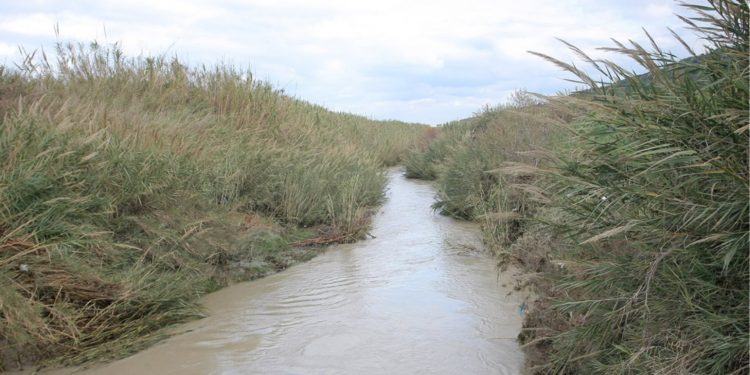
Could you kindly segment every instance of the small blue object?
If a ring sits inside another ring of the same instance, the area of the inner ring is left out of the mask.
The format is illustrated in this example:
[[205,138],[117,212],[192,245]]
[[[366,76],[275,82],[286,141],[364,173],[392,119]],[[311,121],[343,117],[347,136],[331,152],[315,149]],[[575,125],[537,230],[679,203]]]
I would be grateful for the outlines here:
[[526,306],[526,302],[523,302],[519,307],[518,311],[520,316],[522,316],[523,317],[525,313],[527,305]]

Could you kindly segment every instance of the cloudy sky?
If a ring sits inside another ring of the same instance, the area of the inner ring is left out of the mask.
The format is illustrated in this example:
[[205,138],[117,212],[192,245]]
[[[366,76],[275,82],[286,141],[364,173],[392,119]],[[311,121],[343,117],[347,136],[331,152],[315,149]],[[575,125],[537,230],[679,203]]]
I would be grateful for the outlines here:
[[685,55],[666,30],[669,26],[696,43],[673,13],[686,13],[671,0],[418,0],[414,1],[398,0],[231,0],[209,1],[187,0],[108,0],[74,1],[27,0],[0,2],[0,63],[11,64],[19,60],[18,45],[27,49],[48,48],[55,42],[54,26],[59,24],[60,38],[65,41],[119,42],[130,56],[161,54],[176,55],[191,64],[208,64],[223,62],[250,68],[256,76],[271,82],[297,97],[335,109],[353,112],[380,119],[394,119],[435,124],[468,116],[484,105],[502,103],[514,89],[550,94],[572,87],[558,69],[525,51],[534,49],[572,62],[573,58],[555,38],[563,38],[598,56],[593,47],[612,45],[609,39],[645,41],[643,26],[666,48]]

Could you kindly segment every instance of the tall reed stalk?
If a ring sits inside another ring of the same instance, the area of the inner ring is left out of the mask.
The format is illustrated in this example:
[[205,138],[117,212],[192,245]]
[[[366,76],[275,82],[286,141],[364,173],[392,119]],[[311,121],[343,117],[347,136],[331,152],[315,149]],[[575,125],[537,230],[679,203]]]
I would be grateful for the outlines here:
[[257,277],[308,256],[308,251],[292,249],[289,244],[357,240],[367,229],[369,210],[381,201],[386,180],[383,167],[395,164],[419,137],[425,127],[392,121],[376,121],[345,113],[336,113],[289,96],[231,66],[191,68],[167,57],[126,58],[117,46],[92,45],[59,44],[53,57],[41,52],[28,55],[16,68],[0,68],[0,243],[0,367],[15,367],[18,363],[46,361],[76,362],[122,355],[155,339],[161,327],[198,315],[195,297],[223,284],[240,272],[240,278]]
[[[528,270],[539,297],[530,303],[522,336],[532,371],[542,373],[654,373],[737,374],[750,372],[748,353],[749,332],[748,317],[750,272],[748,259],[750,202],[748,176],[749,117],[748,6],[745,1],[713,0],[704,5],[684,4],[694,16],[680,18],[705,41],[705,51],[695,51],[674,33],[691,57],[681,59],[659,47],[648,34],[649,45],[616,42],[607,51],[625,56],[641,67],[639,75],[609,60],[592,58],[572,44],[568,45],[590,69],[536,53],[574,75],[586,90],[544,99],[542,103],[522,105],[523,110],[498,109],[498,122],[483,123],[493,115],[486,113],[469,120],[446,125],[441,135],[428,147],[409,155],[407,162],[416,177],[437,177],[442,209],[448,214],[482,221],[487,242],[500,254]],[[512,141],[529,120],[517,115],[529,111],[542,111],[540,131],[516,145]]]

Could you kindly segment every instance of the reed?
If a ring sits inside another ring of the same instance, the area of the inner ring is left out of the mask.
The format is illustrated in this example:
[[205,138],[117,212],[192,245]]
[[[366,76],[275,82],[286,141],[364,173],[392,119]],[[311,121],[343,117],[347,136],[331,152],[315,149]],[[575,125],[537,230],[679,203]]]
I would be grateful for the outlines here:
[[[522,232],[523,223],[539,204],[540,195],[531,186],[535,179],[534,172],[547,159],[544,149],[555,143],[563,136],[562,131],[549,122],[553,117],[565,113],[548,106],[544,99],[519,90],[507,104],[485,108],[471,118],[446,124],[438,128],[438,135],[432,139],[426,147],[418,148],[405,158],[407,176],[425,179],[437,179],[438,201],[434,207],[447,215],[463,219],[476,220],[482,223],[486,242],[496,254],[506,253],[505,246],[511,244]],[[530,170],[511,170],[521,165]]]
[[[521,339],[527,351],[531,373],[662,373],[741,374],[749,371],[748,345],[749,259],[748,111],[750,72],[748,65],[748,4],[740,1],[713,0],[704,5],[684,4],[685,9],[694,15],[679,17],[706,41],[706,51],[694,52],[675,34],[692,56],[683,60],[659,47],[648,35],[651,45],[617,43],[604,50],[624,56],[637,63],[646,74],[636,74],[606,59],[593,59],[572,44],[568,45],[590,69],[584,69],[543,54],[536,54],[569,72],[587,89],[575,93],[545,98],[542,103],[522,105],[520,111],[500,107],[460,123],[449,124],[427,150],[407,157],[415,170],[434,170],[440,190],[440,206],[447,214],[482,221],[487,242],[499,254],[527,269],[538,296],[529,306]],[[536,133],[518,113],[543,111]],[[517,137],[529,131],[529,138]]]
[[525,339],[549,352],[539,369],[546,372],[623,373],[692,373],[715,374],[748,372],[748,284],[750,277],[748,270],[748,80],[748,3],[718,0],[704,5],[684,5],[696,16],[682,19],[707,41],[707,52],[681,60],[652,43],[651,47],[620,43],[606,50],[626,56],[640,65],[647,75],[636,75],[609,61],[592,59],[571,45],[581,58],[605,77],[603,85],[580,70],[551,57],[540,55],[573,73],[590,88],[582,95],[555,99],[561,105],[588,113],[571,123],[575,147],[567,152],[547,176],[547,190],[558,215],[549,222],[566,244],[546,255],[571,266],[550,274],[554,283],[528,318],[530,331]]
[[392,121],[376,121],[345,113],[336,113],[294,98],[230,66],[192,68],[166,57],[126,58],[117,46],[92,45],[59,44],[53,56],[41,52],[29,54],[15,69],[0,67],[0,269],[0,367],[12,368],[25,363],[73,363],[122,355],[160,338],[160,328],[201,315],[195,298],[232,280],[258,277],[310,257],[314,250],[290,246],[304,242],[310,244],[355,240],[366,233],[370,210],[381,201],[386,180],[383,167],[398,163],[426,127]]

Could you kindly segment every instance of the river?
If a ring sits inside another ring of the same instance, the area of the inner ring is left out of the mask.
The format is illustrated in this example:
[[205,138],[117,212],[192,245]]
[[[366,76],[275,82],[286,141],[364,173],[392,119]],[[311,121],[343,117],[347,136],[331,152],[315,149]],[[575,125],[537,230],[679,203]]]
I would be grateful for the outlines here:
[[434,190],[429,183],[405,179],[400,171],[391,170],[386,202],[374,216],[372,238],[351,244],[333,246],[310,261],[262,279],[237,284],[206,296],[202,301],[209,317],[184,325],[181,333],[130,357],[83,371],[92,374],[325,374],[519,374],[523,364],[523,355],[515,339],[521,329],[520,296],[512,292],[511,278],[498,270],[492,257],[481,251],[480,231],[475,224],[456,221],[433,212]]

